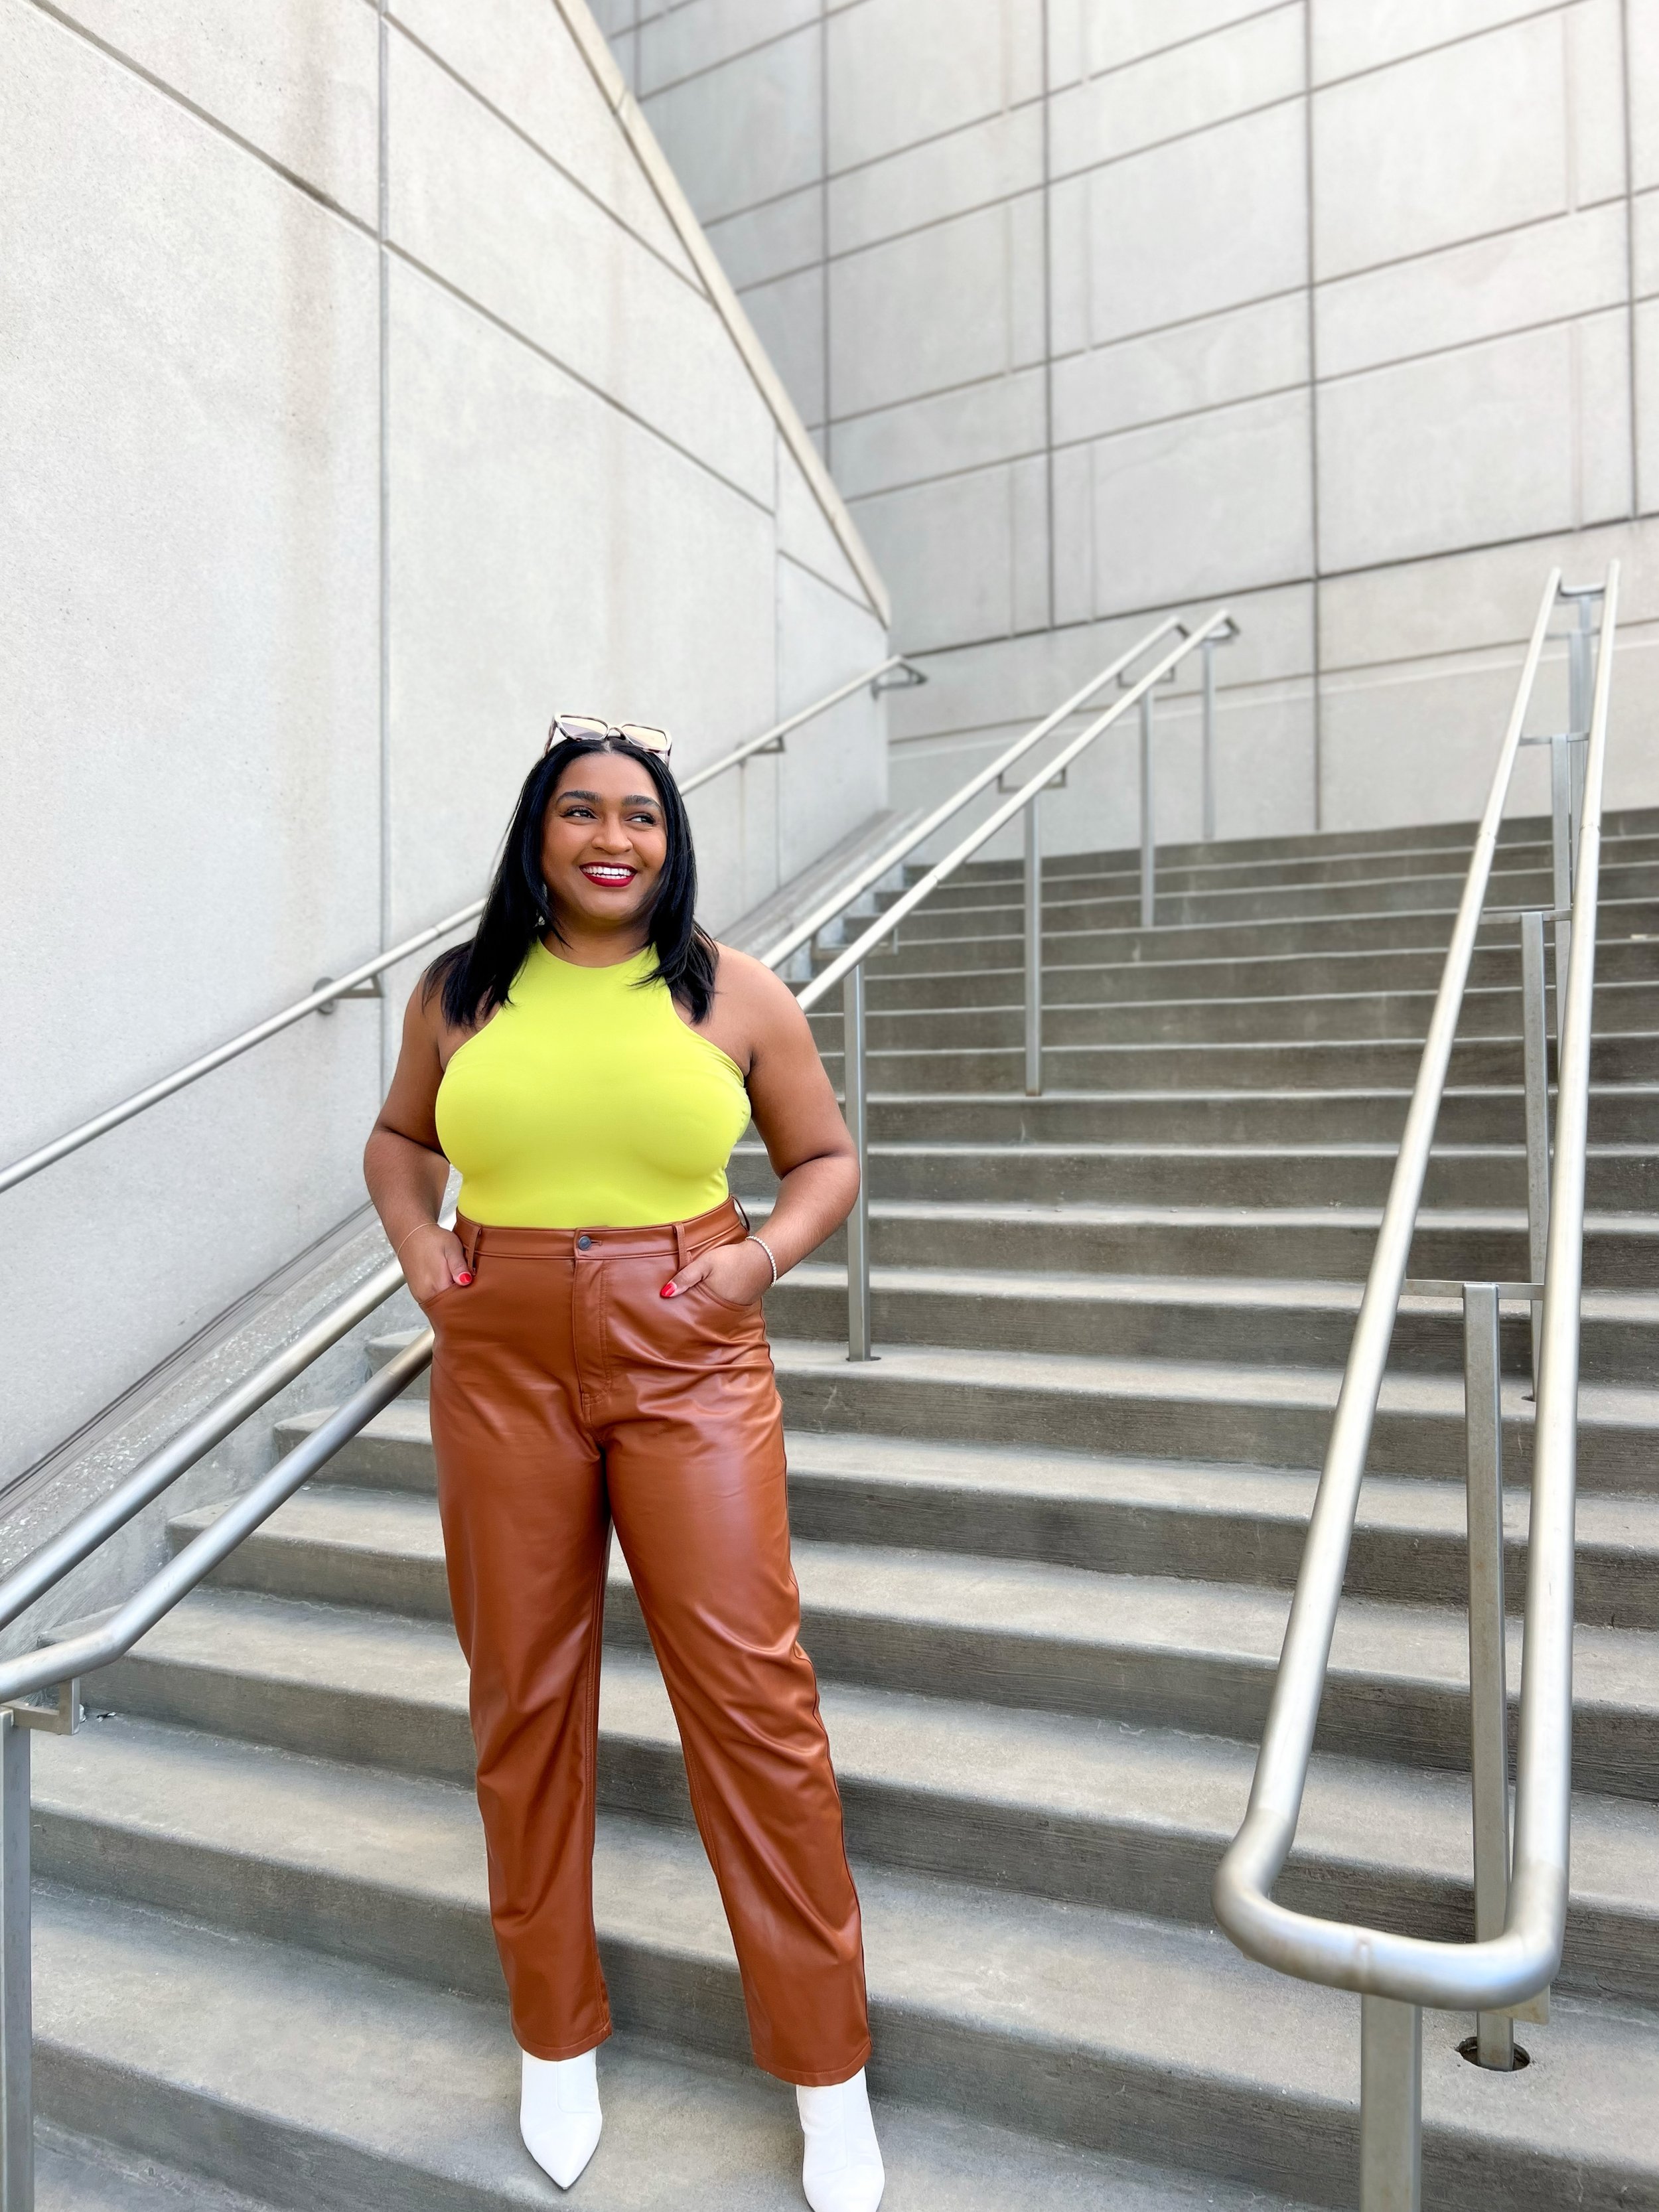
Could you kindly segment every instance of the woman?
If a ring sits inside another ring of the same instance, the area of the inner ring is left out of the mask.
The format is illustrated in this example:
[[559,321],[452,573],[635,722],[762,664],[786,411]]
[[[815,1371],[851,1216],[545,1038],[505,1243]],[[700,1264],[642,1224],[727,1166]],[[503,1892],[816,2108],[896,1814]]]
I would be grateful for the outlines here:
[[[520,794],[477,936],[434,963],[409,1002],[397,1072],[365,1153],[368,1190],[435,1337],[430,1408],[453,1620],[467,1660],[494,1925],[522,2059],[521,2135],[538,2165],[567,2189],[588,2163],[601,2131],[594,2052],[611,2028],[591,1911],[599,1674],[610,1528],[614,1522],[680,1729],[694,1811],[732,1925],[757,2061],[795,2085],[805,2140],[802,2183],[813,2212],[874,2212],[884,2183],[862,2073],[869,2047],[860,1917],[812,1668],[798,1644],[799,1597],[790,1564],[781,1413],[759,1303],[764,1291],[846,1218],[857,1191],[858,1164],[803,1013],[777,977],[697,927],[692,840],[662,733],[560,716]],[[729,1152],[752,1115],[781,1182],[764,1238],[750,1234],[725,1181]],[[452,1162],[463,1176],[454,1231],[437,1219]]]

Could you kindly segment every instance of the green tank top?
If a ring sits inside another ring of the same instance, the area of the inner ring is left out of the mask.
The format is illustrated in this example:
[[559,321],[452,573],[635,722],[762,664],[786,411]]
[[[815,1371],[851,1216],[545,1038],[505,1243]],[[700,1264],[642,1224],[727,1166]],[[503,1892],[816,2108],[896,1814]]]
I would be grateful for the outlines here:
[[656,963],[653,950],[608,968],[576,967],[536,943],[514,984],[508,1002],[452,1055],[438,1091],[434,1116],[444,1153],[462,1175],[459,1212],[483,1225],[562,1228],[648,1226],[692,1218],[727,1197],[726,1162],[750,1115],[743,1075],[731,1058],[685,1024],[665,985],[642,983]]

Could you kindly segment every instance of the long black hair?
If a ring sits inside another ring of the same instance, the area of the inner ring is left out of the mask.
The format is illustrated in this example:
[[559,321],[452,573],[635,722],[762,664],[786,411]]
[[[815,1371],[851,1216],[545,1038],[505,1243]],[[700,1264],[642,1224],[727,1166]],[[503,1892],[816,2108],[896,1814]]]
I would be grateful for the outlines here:
[[691,831],[683,798],[661,759],[622,738],[607,737],[562,738],[532,769],[521,788],[479,924],[472,939],[442,954],[426,971],[422,986],[423,1000],[441,990],[444,1018],[454,1027],[474,1027],[504,1004],[535,940],[559,927],[541,867],[544,814],[567,766],[583,755],[605,752],[624,755],[647,769],[661,804],[666,843],[665,860],[647,917],[648,940],[656,953],[656,966],[644,983],[665,982],[697,1024],[704,1019],[713,999],[716,959],[714,942],[696,921],[696,872]]

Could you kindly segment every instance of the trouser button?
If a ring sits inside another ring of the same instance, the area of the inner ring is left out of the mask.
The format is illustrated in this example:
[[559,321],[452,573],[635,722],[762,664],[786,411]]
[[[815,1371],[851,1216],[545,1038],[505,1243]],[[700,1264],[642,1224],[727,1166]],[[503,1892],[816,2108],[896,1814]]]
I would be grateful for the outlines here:
[[591,1249],[592,1240],[588,1235],[581,1235],[577,1239],[576,1249],[580,1251],[586,1251]]

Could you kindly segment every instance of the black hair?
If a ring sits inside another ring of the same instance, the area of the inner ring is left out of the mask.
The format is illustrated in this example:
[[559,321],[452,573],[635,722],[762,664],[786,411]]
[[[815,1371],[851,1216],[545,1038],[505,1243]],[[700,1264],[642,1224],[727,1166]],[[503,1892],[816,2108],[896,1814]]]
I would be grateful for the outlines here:
[[695,921],[696,873],[691,830],[683,799],[664,762],[625,739],[609,737],[562,738],[533,767],[521,788],[476,933],[470,941],[448,950],[428,967],[422,981],[423,1000],[441,990],[443,1016],[454,1027],[474,1027],[504,1004],[535,940],[558,925],[542,871],[543,825],[546,811],[567,767],[583,755],[607,752],[623,755],[647,769],[661,805],[666,845],[665,863],[647,916],[648,940],[656,953],[656,967],[643,983],[665,982],[697,1024],[704,1019],[712,1001],[717,956],[714,942]]

